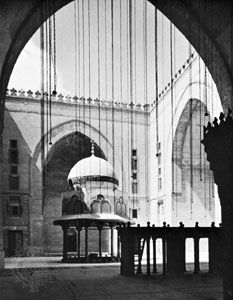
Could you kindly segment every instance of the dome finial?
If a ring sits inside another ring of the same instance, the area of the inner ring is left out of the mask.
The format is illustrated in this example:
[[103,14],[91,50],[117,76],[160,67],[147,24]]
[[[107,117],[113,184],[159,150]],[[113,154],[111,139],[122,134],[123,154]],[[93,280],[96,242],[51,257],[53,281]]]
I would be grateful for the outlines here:
[[94,144],[94,140],[91,140],[91,146],[92,144],[91,149],[91,155],[94,155],[95,153]]

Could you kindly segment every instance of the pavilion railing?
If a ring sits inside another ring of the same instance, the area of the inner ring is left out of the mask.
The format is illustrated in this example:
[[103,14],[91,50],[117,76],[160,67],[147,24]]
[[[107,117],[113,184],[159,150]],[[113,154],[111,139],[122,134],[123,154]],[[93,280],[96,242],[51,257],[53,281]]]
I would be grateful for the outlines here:
[[204,238],[208,239],[209,272],[221,272],[222,263],[222,227],[215,227],[215,223],[212,223],[211,227],[199,227],[197,222],[195,227],[185,227],[181,222],[179,227],[169,227],[164,223],[163,227],[150,226],[149,221],[146,227],[131,227],[129,222],[127,226],[118,228],[121,242],[121,275],[129,275],[142,274],[142,258],[144,252],[144,258],[146,255],[146,274],[150,275],[157,272],[157,266],[156,243],[158,239],[162,239],[162,272],[165,276],[166,273],[180,274],[186,272],[186,263],[185,252],[186,239],[192,238],[194,242],[194,273],[200,273],[200,239]]

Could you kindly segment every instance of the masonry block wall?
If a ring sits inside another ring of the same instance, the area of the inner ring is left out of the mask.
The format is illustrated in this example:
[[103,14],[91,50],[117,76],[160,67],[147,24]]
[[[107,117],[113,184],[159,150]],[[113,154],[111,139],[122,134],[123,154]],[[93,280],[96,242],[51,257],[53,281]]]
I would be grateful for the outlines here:
[[[61,194],[66,185],[66,176],[77,160],[90,155],[90,149],[87,143],[77,156],[75,136],[76,130],[89,141],[93,139],[100,154],[107,159],[114,168],[119,180],[119,190],[126,196],[129,209],[128,215],[137,223],[144,225],[150,219],[152,223],[160,225],[165,221],[171,225],[177,226],[180,221],[193,226],[197,220],[204,225],[209,225],[210,221],[220,221],[220,206],[215,188],[212,184],[212,175],[202,155],[202,166],[203,180],[200,184],[200,153],[199,148],[200,133],[199,114],[193,114],[193,132],[192,137],[194,150],[192,168],[193,176],[191,188],[189,184],[190,164],[190,140],[186,106],[190,99],[204,103],[209,113],[211,118],[218,115],[222,109],[217,90],[209,74],[207,84],[203,82],[204,70],[204,65],[202,61],[200,73],[198,56],[192,56],[191,60],[186,63],[173,82],[173,113],[171,105],[171,83],[169,83],[159,95],[158,104],[158,146],[156,139],[157,124],[155,103],[143,107],[139,105],[135,106],[89,99],[78,99],[78,120],[75,119],[75,106],[74,101],[71,97],[64,99],[57,98],[52,101],[52,145],[48,145],[48,136],[46,130],[46,115],[41,119],[40,94],[24,93],[17,93],[13,88],[7,96],[5,116],[5,128],[3,136],[3,178],[4,194],[14,193],[27,195],[29,213],[27,229],[29,233],[29,239],[28,254],[33,255],[40,255],[48,252],[57,253],[61,250],[62,233],[60,229],[52,225],[53,220],[61,215]],[[18,168],[19,186],[18,190],[9,190],[9,182],[10,166],[8,158],[10,140],[17,140],[19,160]],[[44,132],[41,132],[41,122],[44,122]],[[191,189],[192,190],[193,202],[191,211]],[[19,224],[15,223],[15,231],[19,229]],[[42,136],[46,147],[42,148]],[[112,119],[113,109],[115,118],[113,124]],[[176,138],[182,142],[174,143]],[[190,81],[190,69],[193,75]],[[208,121],[202,119],[203,124]],[[180,161],[177,157],[179,151]]]
[[[195,53],[182,67],[174,77],[167,85],[158,95],[158,121],[156,118],[156,102],[154,102],[150,115],[150,164],[151,180],[150,184],[151,188],[151,222],[161,226],[164,221],[173,226],[178,226],[181,220],[187,226],[194,226],[196,221],[199,221],[203,226],[210,225],[211,221],[221,222],[221,212],[218,194],[215,185],[213,185],[213,177],[200,144],[202,132],[199,127],[207,124],[208,120],[218,116],[222,110],[221,102],[216,87],[207,69],[207,81],[204,80],[205,66],[203,62]],[[190,100],[193,102],[192,123],[192,137],[190,138]],[[192,164],[190,158],[191,154],[190,149],[193,149]],[[190,176],[191,172],[193,177],[191,188],[190,181]],[[173,99],[171,92],[171,84],[173,84]],[[200,181],[200,172],[202,172],[203,181]],[[157,130],[158,132],[158,146],[156,138]],[[204,116],[207,109],[209,116]],[[192,139],[192,147],[189,146]],[[202,162],[200,163],[200,152]]]
[[[68,173],[74,164],[79,160],[90,155],[90,140],[94,139],[98,154],[105,158],[113,165],[119,180],[119,188],[131,208],[128,213],[137,222],[146,222],[148,218],[148,203],[149,191],[147,185],[149,179],[148,164],[149,155],[144,155],[149,146],[147,135],[149,125],[148,120],[149,112],[147,107],[130,107],[124,104],[101,103],[101,117],[99,123],[99,110],[98,101],[80,100],[78,107],[78,120],[75,120],[74,103],[69,100],[56,99],[52,103],[52,145],[47,144],[47,131],[42,135],[41,126],[42,119],[40,112],[41,107],[40,96],[31,94],[19,93],[12,89],[7,97],[6,104],[7,109],[5,113],[5,129],[3,137],[4,160],[3,169],[3,178],[4,194],[9,193],[9,173],[10,168],[8,158],[10,140],[17,140],[19,160],[18,169],[19,187],[12,191],[17,195],[24,193],[28,196],[28,210],[29,208],[27,231],[29,235],[27,255],[42,255],[46,253],[62,253],[62,234],[61,229],[53,225],[53,220],[61,215],[61,193],[65,191]],[[132,168],[131,163],[132,149],[137,150],[137,192],[132,191]],[[75,130],[87,138],[84,147],[80,139],[82,150],[76,145]],[[17,221],[13,218],[14,231],[21,230]],[[113,125],[112,119],[113,104],[115,120]],[[42,136],[43,135],[46,147],[42,148]],[[45,115],[44,123],[45,129],[47,120]],[[138,211],[133,217],[133,209]],[[5,243],[5,249],[9,245]],[[20,216],[20,220],[24,217]]]

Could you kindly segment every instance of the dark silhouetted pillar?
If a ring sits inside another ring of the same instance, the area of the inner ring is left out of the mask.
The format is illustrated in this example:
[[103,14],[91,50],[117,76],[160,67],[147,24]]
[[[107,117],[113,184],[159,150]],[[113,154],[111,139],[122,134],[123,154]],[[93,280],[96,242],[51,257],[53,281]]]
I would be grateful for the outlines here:
[[111,257],[113,260],[114,255],[113,244],[114,233],[112,225],[110,228],[111,234]]
[[212,232],[209,238],[209,271],[210,273],[215,272],[222,272],[222,255],[223,251],[222,246],[222,229],[220,226],[219,228],[215,227],[214,223],[212,223]]
[[215,117],[213,124],[209,122],[207,127],[204,127],[204,138],[201,142],[204,144],[207,155],[207,159],[210,163],[210,167],[214,175],[214,180],[218,187],[218,191],[222,210],[222,223],[223,253],[222,257],[223,269],[223,282],[224,300],[228,300],[233,299],[233,222],[233,120],[231,116],[232,112],[229,108],[226,119],[223,113],[220,114],[219,121]]
[[199,253],[199,237],[195,237],[194,240],[194,273],[199,273],[200,271]]
[[63,261],[66,261],[67,260],[68,244],[68,238],[67,240],[68,234],[68,227],[66,226],[62,226],[63,234]]
[[156,238],[153,238],[153,273],[157,273],[157,269],[156,258]]
[[121,266],[120,271],[121,269],[121,275],[133,275],[135,274],[134,267],[134,263],[135,243],[135,238],[133,230],[135,228],[131,228],[129,222],[127,227],[120,228],[121,248]]
[[99,235],[99,256],[101,259],[102,255],[102,227],[100,226],[98,227]]
[[163,261],[163,265],[162,272],[164,276],[166,273],[166,262],[167,254],[167,250],[166,243],[167,245],[165,234],[166,236],[166,222],[163,222],[163,229],[164,231],[162,239],[162,251]]
[[151,274],[150,269],[150,222],[147,222],[147,235],[146,239],[147,245],[147,275],[150,275]]
[[77,228],[77,253],[79,259],[80,257],[80,245],[81,247],[80,243],[80,239],[81,227],[79,226],[77,226],[76,230]]
[[167,239],[167,272],[175,274],[180,274],[184,273],[185,269],[185,240],[182,235],[181,233],[172,234],[171,232],[171,234]]
[[117,230],[117,257],[119,260],[120,256],[120,240],[119,227]]
[[88,226],[86,226],[85,229],[85,258],[87,262],[88,259]]

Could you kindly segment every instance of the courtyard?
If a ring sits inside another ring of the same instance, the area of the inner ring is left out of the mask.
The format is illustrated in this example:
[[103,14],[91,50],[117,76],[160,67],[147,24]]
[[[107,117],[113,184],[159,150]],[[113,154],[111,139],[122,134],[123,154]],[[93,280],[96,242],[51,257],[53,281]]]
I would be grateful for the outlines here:
[[118,299],[125,300],[143,299],[188,300],[218,300],[222,299],[222,281],[220,276],[212,274],[204,273],[206,265],[202,263],[201,267],[203,274],[193,275],[189,270],[185,275],[181,276],[168,275],[165,277],[161,275],[161,265],[158,265],[158,274],[149,277],[143,275],[132,277],[120,276],[120,263],[108,264],[61,264],[58,258],[46,258],[10,258],[5,261],[6,268],[0,277],[0,300],[32,300],[47,299],[52,300],[95,299],[99,300],[106,299],[116,300]]

